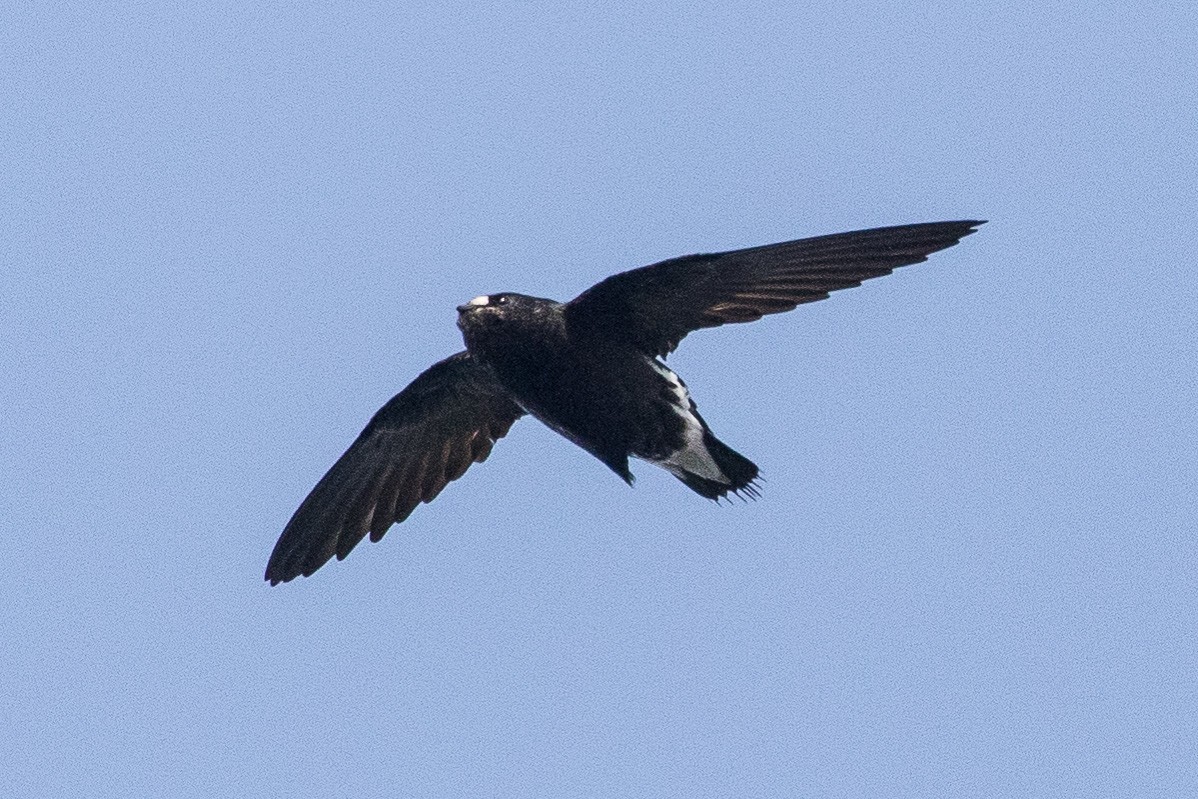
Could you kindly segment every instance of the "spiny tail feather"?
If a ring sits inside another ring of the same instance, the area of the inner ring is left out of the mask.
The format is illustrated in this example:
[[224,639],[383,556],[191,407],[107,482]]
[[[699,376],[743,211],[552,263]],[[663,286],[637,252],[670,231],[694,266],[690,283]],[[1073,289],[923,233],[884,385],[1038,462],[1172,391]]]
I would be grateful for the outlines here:
[[724,482],[705,478],[690,472],[674,475],[695,492],[706,498],[718,501],[730,492],[739,497],[758,498],[759,492],[756,481],[759,475],[759,469],[753,462],[738,453],[717,439],[709,430],[704,430],[704,445],[715,463],[729,482]]

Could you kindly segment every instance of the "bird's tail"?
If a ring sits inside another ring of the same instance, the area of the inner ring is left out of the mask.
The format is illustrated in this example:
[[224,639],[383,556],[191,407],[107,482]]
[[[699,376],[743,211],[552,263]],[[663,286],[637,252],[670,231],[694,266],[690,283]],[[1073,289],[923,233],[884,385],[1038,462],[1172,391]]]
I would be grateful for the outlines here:
[[695,492],[709,499],[718,500],[726,496],[730,492],[743,497],[757,498],[759,493],[756,481],[759,475],[759,469],[754,463],[719,440],[708,429],[704,429],[703,444],[711,460],[718,467],[722,479],[712,479],[698,474],[684,467],[670,470],[676,477]]

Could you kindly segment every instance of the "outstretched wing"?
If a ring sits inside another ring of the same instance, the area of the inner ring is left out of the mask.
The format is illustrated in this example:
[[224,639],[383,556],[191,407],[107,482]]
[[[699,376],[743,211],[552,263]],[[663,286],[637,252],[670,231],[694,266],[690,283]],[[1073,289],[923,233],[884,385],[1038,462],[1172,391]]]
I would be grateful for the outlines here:
[[291,518],[273,550],[264,576],[273,585],[313,573],[335,555],[342,560],[369,531],[372,541],[378,541],[392,524],[403,521],[420,502],[430,502],[448,483],[460,477],[472,463],[484,461],[495,443],[524,412],[469,354],[462,351],[430,367],[378,411],[352,445],[317,484]]
[[866,279],[886,275],[898,267],[925,261],[928,255],[951,246],[974,231],[983,221],[953,221],[871,229],[805,239],[720,253],[683,256],[605,278],[566,305],[567,322],[573,334],[627,341],[647,355],[664,356],[673,351],[688,333],[697,329],[759,319],[764,315],[791,310],[799,304],[824,299],[831,291],[860,285]]

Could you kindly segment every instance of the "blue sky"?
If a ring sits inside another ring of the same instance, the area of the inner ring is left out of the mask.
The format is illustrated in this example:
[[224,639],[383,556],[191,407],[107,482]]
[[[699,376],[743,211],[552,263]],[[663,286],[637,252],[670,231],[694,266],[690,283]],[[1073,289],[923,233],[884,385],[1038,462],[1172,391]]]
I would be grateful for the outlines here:
[[[10,552],[0,563],[1,793],[7,796],[1190,796],[1198,792],[1198,607],[1195,221],[1198,216],[1198,11],[1183,3],[662,4],[605,10],[591,4],[81,4],[9,8],[0,37],[0,516]],[[760,501],[717,508],[644,463],[631,490],[596,460],[529,419],[518,423],[489,460],[385,537],[306,579],[271,589],[260,578],[272,545],[296,505],[380,405],[429,364],[461,347],[453,307],[474,295],[507,289],[565,300],[608,274],[657,260],[870,226],[958,218],[991,219],[978,235],[927,262],[783,316],[692,335],[671,359],[719,437],[760,464],[767,480]]]

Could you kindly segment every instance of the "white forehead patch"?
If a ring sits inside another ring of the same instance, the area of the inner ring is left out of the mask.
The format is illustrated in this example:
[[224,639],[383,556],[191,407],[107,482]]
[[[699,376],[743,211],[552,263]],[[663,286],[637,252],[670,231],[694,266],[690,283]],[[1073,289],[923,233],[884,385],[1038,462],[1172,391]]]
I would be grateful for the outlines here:
[[490,299],[489,295],[482,295],[471,299],[468,303],[469,306],[486,306],[490,304]]

